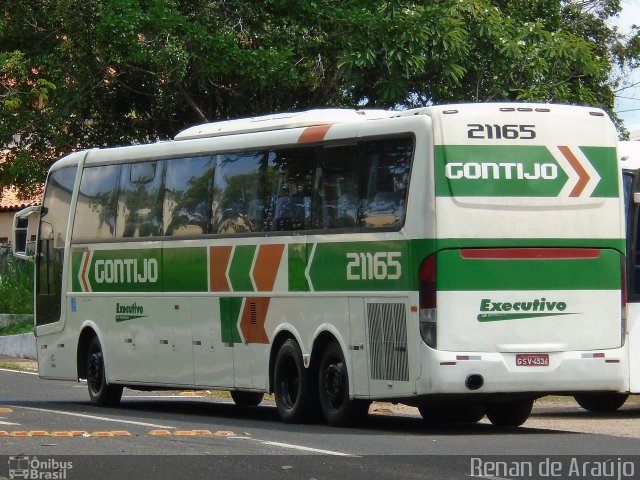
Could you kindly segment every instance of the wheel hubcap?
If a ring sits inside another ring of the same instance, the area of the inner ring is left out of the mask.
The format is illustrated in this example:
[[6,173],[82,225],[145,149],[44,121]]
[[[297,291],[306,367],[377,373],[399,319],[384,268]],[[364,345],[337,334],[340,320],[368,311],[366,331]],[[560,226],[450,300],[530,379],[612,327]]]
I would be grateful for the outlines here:
[[95,352],[90,355],[88,362],[87,380],[93,392],[97,393],[100,391],[102,383],[102,356],[101,352]]
[[334,409],[339,409],[344,401],[345,387],[345,383],[344,364],[341,362],[336,362],[328,365],[324,372],[323,387],[324,392],[330,406]]
[[299,384],[299,377],[295,365],[289,362],[283,370],[283,375],[280,384],[281,396],[287,408],[289,409],[293,408],[297,400]]

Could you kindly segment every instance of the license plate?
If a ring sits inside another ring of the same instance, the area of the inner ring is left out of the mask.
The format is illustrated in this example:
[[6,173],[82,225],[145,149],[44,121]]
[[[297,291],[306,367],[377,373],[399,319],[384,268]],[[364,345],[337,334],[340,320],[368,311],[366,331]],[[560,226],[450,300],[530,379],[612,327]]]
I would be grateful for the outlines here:
[[531,367],[542,366],[549,366],[549,354],[516,354],[516,365],[519,366]]

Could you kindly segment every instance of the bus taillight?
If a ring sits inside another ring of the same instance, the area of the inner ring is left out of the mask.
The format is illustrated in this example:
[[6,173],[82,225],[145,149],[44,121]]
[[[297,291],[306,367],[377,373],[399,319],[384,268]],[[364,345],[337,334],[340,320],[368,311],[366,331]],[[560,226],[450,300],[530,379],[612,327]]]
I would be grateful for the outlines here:
[[621,277],[621,347],[625,343],[627,324],[627,286],[626,263],[626,257],[623,255],[621,255],[620,267]]
[[436,259],[435,254],[426,258],[421,265],[419,272],[419,324],[421,336],[426,345],[432,348],[436,348],[437,342],[437,322],[436,305],[437,293],[436,270]]

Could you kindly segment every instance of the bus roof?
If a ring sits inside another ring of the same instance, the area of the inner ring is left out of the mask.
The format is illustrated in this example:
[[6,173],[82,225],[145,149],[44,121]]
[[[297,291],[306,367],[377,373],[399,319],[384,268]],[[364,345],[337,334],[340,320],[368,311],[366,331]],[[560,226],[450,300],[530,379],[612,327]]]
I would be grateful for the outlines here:
[[300,112],[293,112],[239,119],[229,120],[198,125],[188,128],[178,133],[173,139],[182,140],[245,133],[294,128],[340,123],[351,123],[374,119],[387,118],[397,114],[398,112],[379,110],[324,109],[316,109]]

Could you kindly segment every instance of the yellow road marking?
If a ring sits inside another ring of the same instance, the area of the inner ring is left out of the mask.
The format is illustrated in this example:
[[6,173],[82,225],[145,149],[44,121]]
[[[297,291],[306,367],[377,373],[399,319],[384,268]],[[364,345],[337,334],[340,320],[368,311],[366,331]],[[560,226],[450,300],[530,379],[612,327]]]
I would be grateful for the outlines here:
[[0,436],[9,436],[9,433],[6,431],[0,431]]
[[235,436],[235,433],[231,431],[218,431],[213,434],[216,436],[227,437],[231,436]]
[[90,434],[91,437],[112,437],[115,435],[110,431],[98,431]]
[[170,436],[171,434],[172,433],[168,430],[150,430],[152,431],[148,432],[148,435],[153,436]]
[[30,437],[31,435],[31,433],[26,431],[11,431],[13,432],[9,432],[9,436],[14,437]]
[[49,436],[49,433],[46,431],[31,431],[29,432],[31,436]]
[[14,413],[13,412],[13,410],[11,408],[5,407],[0,407],[0,414]]

